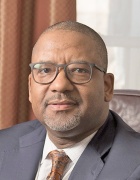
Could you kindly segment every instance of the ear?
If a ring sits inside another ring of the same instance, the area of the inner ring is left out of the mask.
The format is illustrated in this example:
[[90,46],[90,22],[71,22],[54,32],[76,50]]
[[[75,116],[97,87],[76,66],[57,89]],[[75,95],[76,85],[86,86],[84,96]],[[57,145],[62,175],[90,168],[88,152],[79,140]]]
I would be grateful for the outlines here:
[[29,97],[29,101],[32,102],[31,93],[31,73],[28,78],[28,85]]
[[112,98],[113,97],[114,83],[114,75],[110,73],[106,73],[104,76],[104,100],[105,102],[109,102]]

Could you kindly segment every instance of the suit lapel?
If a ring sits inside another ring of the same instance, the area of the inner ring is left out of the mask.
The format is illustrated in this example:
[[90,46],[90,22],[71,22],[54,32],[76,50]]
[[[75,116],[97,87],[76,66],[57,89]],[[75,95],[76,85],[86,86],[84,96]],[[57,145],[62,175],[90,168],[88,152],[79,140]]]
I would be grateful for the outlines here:
[[37,130],[30,134],[21,138],[20,141],[20,151],[21,163],[22,173],[24,176],[24,180],[27,179],[35,179],[35,178],[37,171],[39,163],[41,159],[44,145],[45,138],[46,132],[47,131],[43,128],[41,127],[37,129]]
[[[101,179],[108,180],[128,179],[134,170],[136,170],[139,165],[140,160],[140,156],[137,155],[139,150],[137,146],[136,138],[133,137],[134,133],[137,137],[137,133],[136,133],[121,120],[119,119],[121,118],[116,115],[115,114],[115,119],[117,119],[117,125],[116,134],[113,145],[108,156],[108,158],[104,167],[100,175],[99,176],[98,180],[103,180]],[[131,141],[131,146],[130,144]],[[135,154],[136,151],[136,156]]]
[[96,134],[88,145],[76,164],[69,178],[69,180],[74,180],[72,179],[81,180],[86,180],[84,179],[92,180],[96,180],[99,175],[101,172],[104,166],[104,163],[112,145],[114,139],[115,133],[115,123],[114,123],[112,115],[111,116],[110,112],[107,120],[103,126],[98,130],[97,134]]
[[[40,161],[44,144],[46,130],[41,126],[32,132],[24,136],[19,139],[19,146],[18,146],[13,149],[2,153],[1,155],[2,159],[1,163],[2,163],[2,170],[0,173],[0,179],[4,177],[4,180],[16,180],[14,179],[23,180],[30,180],[35,179],[36,174],[38,166],[39,161]],[[6,164],[6,167],[3,165],[4,164]],[[11,163],[12,161],[12,165]]]
[[81,156],[72,172],[69,178],[69,180],[74,180],[72,179],[80,180],[84,180],[82,179],[86,180],[86,179],[90,180],[94,180],[98,175],[102,169],[104,165],[104,164],[100,157],[100,154],[93,148],[91,143],[89,143],[87,147]]

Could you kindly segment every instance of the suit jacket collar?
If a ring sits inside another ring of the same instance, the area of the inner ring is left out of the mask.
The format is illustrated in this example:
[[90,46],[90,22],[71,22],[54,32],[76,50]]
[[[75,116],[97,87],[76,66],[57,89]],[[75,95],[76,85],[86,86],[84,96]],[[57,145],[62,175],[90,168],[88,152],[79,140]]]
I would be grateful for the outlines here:
[[[77,163],[69,179],[70,180],[77,179],[86,179],[86,177],[89,177],[88,180],[95,178],[98,176],[104,166],[104,162],[108,153],[109,152],[113,142],[115,134],[115,124],[113,120],[112,119],[112,115],[109,113],[107,120],[103,126],[99,129],[97,133],[88,145],[80,158]],[[45,139],[46,131],[44,127],[40,126],[39,128],[32,132],[20,138],[19,143],[20,141],[20,153],[19,157],[21,158],[21,165],[20,170],[21,168],[20,177],[22,173],[24,178],[25,179],[34,179],[38,168],[38,163],[41,159],[44,143]],[[77,173],[78,172],[82,173],[82,178],[81,178],[81,174]],[[34,174],[32,173],[35,172]]]
[[69,179],[70,180],[77,179],[75,180],[87,179],[88,176],[88,180],[95,180],[102,170],[104,166],[104,163],[112,145],[115,135],[115,131],[116,127],[115,123],[114,123],[112,115],[109,113],[107,120],[103,126],[99,129],[97,133],[90,142],[83,153],[79,159],[70,176]]
[[29,146],[33,146],[32,145],[42,141],[44,142],[46,134],[46,129],[41,125],[40,127],[28,134],[21,137],[20,137],[19,141],[20,145],[21,148]]
[[45,139],[46,133],[46,129],[42,126],[38,128],[38,129],[31,133],[27,135],[20,138],[20,156],[22,161],[21,166],[22,172],[21,172],[24,178],[24,180],[27,179],[35,179],[36,174],[39,166],[40,161],[41,161],[43,150]]

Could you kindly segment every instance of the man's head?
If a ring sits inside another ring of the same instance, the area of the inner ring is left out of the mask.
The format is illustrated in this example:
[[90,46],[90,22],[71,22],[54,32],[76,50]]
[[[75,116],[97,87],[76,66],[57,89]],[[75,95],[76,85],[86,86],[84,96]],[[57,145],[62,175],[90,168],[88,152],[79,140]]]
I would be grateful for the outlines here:
[[[32,55],[32,63],[38,63],[33,65],[32,64],[34,79],[32,75],[29,75],[29,99],[32,104],[33,110],[36,116],[46,127],[49,133],[65,134],[65,137],[70,136],[81,136],[85,137],[99,128],[103,124],[107,117],[108,113],[108,102],[111,100],[113,92],[113,75],[106,73],[107,69],[107,52],[105,44],[99,35],[92,29],[80,23],[67,21],[69,22],[64,22],[58,23],[50,27],[42,34],[34,47]],[[90,67],[94,63],[98,67]],[[55,66],[59,66],[58,70]],[[93,71],[91,78],[90,76],[92,71]],[[64,65],[69,64],[68,67]]]

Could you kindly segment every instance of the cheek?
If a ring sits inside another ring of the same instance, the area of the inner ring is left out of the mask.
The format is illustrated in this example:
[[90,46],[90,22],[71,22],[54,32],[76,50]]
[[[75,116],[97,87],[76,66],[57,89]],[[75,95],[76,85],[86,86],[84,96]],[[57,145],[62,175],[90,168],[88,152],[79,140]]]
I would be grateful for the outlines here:
[[31,81],[31,85],[29,89],[29,99],[32,105],[32,107],[34,111],[34,113],[38,112],[43,105],[44,107],[43,103],[46,93],[46,87],[42,85],[32,82]]
[[82,111],[84,112],[88,110],[90,106],[91,107],[92,106],[94,99],[94,97],[93,90],[88,87],[84,86],[80,87],[79,90],[78,94],[79,94],[82,101],[80,102],[82,102],[81,107]]
[[81,91],[78,93],[82,95],[81,96],[83,104],[83,109],[84,107],[87,111],[88,109],[88,112],[93,113],[89,111],[92,111],[98,109],[104,104],[104,89],[103,85],[97,83],[95,84],[92,83],[88,88],[86,87],[81,88]]

